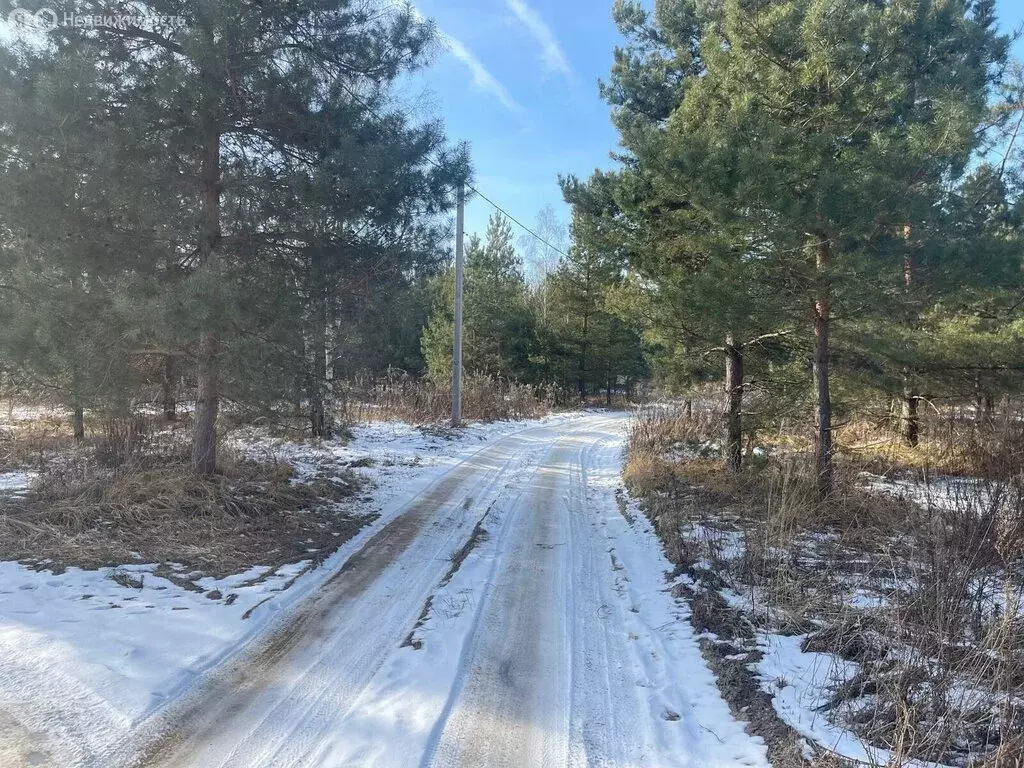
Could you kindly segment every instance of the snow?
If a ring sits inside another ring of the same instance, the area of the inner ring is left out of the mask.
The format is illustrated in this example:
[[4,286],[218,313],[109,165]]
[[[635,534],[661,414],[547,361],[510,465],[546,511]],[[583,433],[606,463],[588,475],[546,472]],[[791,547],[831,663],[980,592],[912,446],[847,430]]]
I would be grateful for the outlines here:
[[[89,752],[102,752],[108,736],[126,729],[180,693],[187,684],[262,627],[270,612],[263,612],[262,620],[242,621],[242,616],[267,596],[277,593],[290,576],[285,570],[252,587],[244,585],[260,574],[260,568],[222,580],[202,579],[203,588],[237,596],[231,604],[183,588],[152,573],[153,565],[130,565],[87,572],[73,567],[60,574],[32,570],[18,563],[0,562],[0,708],[14,712],[28,731],[48,733],[72,749],[71,760]],[[127,574],[138,587],[123,586],[112,578],[118,573]]]
[[837,685],[854,675],[857,665],[826,653],[802,652],[801,645],[806,635],[788,636],[766,633],[760,633],[758,645],[763,654],[762,660],[754,665],[762,682],[763,689],[773,695],[773,705],[781,718],[803,736],[850,759],[870,763],[872,758],[867,749],[852,737],[847,730],[833,726],[819,709],[827,705],[831,693]]
[[[893,758],[892,752],[866,744],[848,729],[831,723],[825,714],[830,696],[838,684],[853,677],[859,668],[857,664],[829,653],[805,652],[800,648],[807,635],[790,636],[762,632],[757,639],[764,658],[750,666],[761,679],[762,689],[771,694],[773,705],[780,718],[803,737],[841,757],[856,763],[872,766],[890,765]],[[943,768],[935,763],[900,757],[899,765],[905,768]]]
[[[350,443],[299,444],[269,439],[255,430],[237,439],[244,450],[289,460],[301,475],[322,471],[325,456],[336,466],[355,465],[378,484],[360,508],[380,516],[315,570],[300,562],[271,573],[260,567],[220,580],[189,573],[203,592],[189,591],[154,573],[155,565],[135,562],[112,569],[55,574],[0,562],[0,765],[112,766],[136,749],[137,741],[178,728],[166,766],[404,766],[422,759],[423,765],[538,765],[567,760],[570,766],[767,766],[765,745],[732,717],[701,654],[685,602],[673,598],[666,576],[672,570],[648,521],[620,487],[625,417],[590,413],[554,417],[536,422],[473,425],[451,440],[405,425],[378,423],[358,428]],[[304,630],[282,655],[261,656],[270,630],[281,632],[294,624]],[[478,523],[487,533],[457,566],[452,558]],[[402,645],[412,626],[414,644]]]
[[16,495],[22,495],[28,488],[34,476],[34,473],[19,471],[13,471],[0,473],[0,494]]
[[990,512],[994,504],[998,508],[1009,508],[1017,501],[1012,484],[978,477],[941,475],[901,478],[889,478],[865,472],[861,475],[869,489],[912,501],[926,508],[931,508],[979,514]]
[[711,526],[696,522],[683,524],[682,531],[687,540],[699,542],[706,547],[707,555],[697,565],[709,570],[715,570],[715,561],[729,561],[737,559],[743,556],[746,546],[746,534],[741,530],[733,530]]
[[[531,529],[526,520],[545,494],[545,466],[523,472],[483,519],[488,535],[472,549],[451,580],[433,594],[429,615],[413,634],[417,647],[407,645],[390,654],[350,715],[332,726],[331,742],[320,750],[332,756],[324,765],[406,766],[410,755],[426,754],[429,765],[530,765],[555,764],[537,755],[568,754],[568,765],[675,766],[766,766],[766,748],[759,738],[751,738],[731,715],[699,650],[685,604],[671,597],[665,575],[672,570],[649,523],[633,501],[628,519],[618,509],[622,440],[615,424],[600,453],[585,466],[586,486],[570,489],[570,471],[557,471],[554,498],[565,500],[567,514],[559,527]],[[532,640],[515,634],[520,615],[530,636],[551,631],[541,642],[555,644],[545,656],[541,716],[527,706],[525,718],[515,702],[493,700],[493,675],[516,675],[524,670],[518,652]],[[548,569],[560,573],[561,591],[525,576]],[[568,737],[560,733],[559,723],[568,720]]]
[[678,462],[692,461],[697,459],[716,458],[722,456],[722,447],[718,441],[710,440],[687,440],[674,442],[665,452],[663,456],[667,461]]
[[847,604],[854,608],[863,610],[883,608],[889,604],[889,600],[885,597],[861,588],[853,588],[848,595],[846,600]]
[[[267,570],[259,567],[224,579],[198,578],[201,594],[154,575],[155,564],[132,563],[91,572],[70,568],[60,575],[11,562],[0,562],[0,742],[29,741],[42,733],[61,745],[63,765],[77,765],[87,755],[105,755],[135,726],[181,695],[212,668],[236,654],[290,606],[310,593],[375,531],[401,510],[402,504],[481,445],[529,425],[512,422],[470,425],[451,441],[430,435],[410,425],[380,422],[356,428],[354,438],[346,444],[327,442],[318,447],[272,440],[253,432],[239,442],[263,456],[275,455],[310,469],[318,455],[328,454],[341,461],[372,458],[372,467],[358,470],[380,486],[356,511],[381,513],[378,520],[340,548],[321,569],[309,571],[286,590],[293,577],[307,570],[308,563],[293,564],[252,585]],[[26,488],[32,477],[25,472],[0,474],[0,492],[14,492]],[[129,575],[140,588],[122,585],[112,578],[117,572]],[[221,592],[221,600],[206,597],[212,591]],[[544,420],[557,425],[565,416]]]

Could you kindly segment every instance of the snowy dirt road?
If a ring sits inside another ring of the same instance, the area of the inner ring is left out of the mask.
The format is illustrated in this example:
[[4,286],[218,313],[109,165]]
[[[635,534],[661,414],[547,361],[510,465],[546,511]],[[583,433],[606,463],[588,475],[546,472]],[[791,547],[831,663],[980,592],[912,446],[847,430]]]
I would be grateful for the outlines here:
[[143,730],[149,745],[125,762],[155,768],[320,768],[348,766],[766,766],[765,747],[732,718],[700,653],[683,605],[671,597],[665,573],[669,568],[645,519],[624,499],[619,486],[625,416],[589,414],[556,425],[535,427],[501,438],[448,471],[373,536],[276,630],[213,675],[198,689]]

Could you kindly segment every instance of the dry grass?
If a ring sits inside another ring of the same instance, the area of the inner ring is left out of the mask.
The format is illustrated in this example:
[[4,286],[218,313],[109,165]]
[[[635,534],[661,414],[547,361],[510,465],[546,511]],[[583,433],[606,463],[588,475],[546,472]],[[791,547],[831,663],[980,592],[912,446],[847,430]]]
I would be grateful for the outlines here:
[[[344,420],[353,423],[381,420],[399,420],[414,424],[431,424],[445,422],[451,418],[452,392],[450,385],[437,385],[427,380],[417,379],[397,370],[386,376],[359,378],[343,383],[338,405],[343,409]],[[462,412],[465,419],[492,421],[537,418],[550,412],[551,400],[544,392],[532,386],[504,379],[478,375],[469,375],[464,378]]]
[[[837,493],[826,503],[818,503],[809,457],[798,449],[802,438],[772,439],[777,450],[739,475],[728,475],[720,458],[677,459],[680,444],[703,444],[718,437],[720,415],[687,419],[681,410],[665,409],[643,412],[633,425],[625,479],[635,495],[641,496],[671,559],[694,578],[694,620],[756,656],[756,649],[744,638],[743,621],[761,632],[805,635],[804,648],[858,663],[859,673],[850,679],[838,679],[825,715],[853,730],[865,742],[891,750],[895,766],[914,758],[962,765],[1019,768],[1024,749],[1024,613],[1020,604],[1024,573],[1024,485],[1016,422],[949,429],[942,444],[933,435],[911,462],[902,460],[902,445],[869,455],[852,451],[839,457]],[[741,617],[710,595],[725,586],[748,596],[749,608]],[[885,493],[865,486],[863,469],[912,480]],[[936,477],[932,467],[971,469],[978,480],[954,483]],[[712,645],[704,650],[713,664],[729,666]],[[874,436],[865,427],[858,437],[870,441]],[[743,679],[743,671],[732,671],[730,678]]]
[[125,429],[114,427],[79,448],[57,442],[34,466],[38,472],[25,496],[0,497],[0,560],[17,560],[49,568],[114,566],[130,562],[177,563],[215,578],[241,572],[255,565],[275,567],[300,560],[321,560],[354,534],[368,520],[345,514],[341,503],[357,492],[362,481],[352,471],[334,468],[321,476],[296,480],[291,465],[273,460],[255,461],[240,457],[223,445],[218,476],[205,480],[189,472],[184,442],[171,433],[156,435],[135,425]]
[[885,412],[880,411],[871,418],[855,419],[837,430],[837,439],[844,462],[879,475],[913,471],[944,475],[967,476],[1007,480],[1019,473],[1024,464],[1024,415],[1016,408],[1008,407],[996,417],[980,420],[960,409],[952,408],[937,412],[933,410],[926,411],[921,420],[921,434],[918,446],[909,446],[902,440]]
[[51,459],[55,453],[69,449],[73,444],[70,424],[64,419],[56,417],[43,417],[36,419],[9,420],[0,430],[0,467],[15,468],[41,466]]
[[[240,457],[232,448],[228,433],[222,431],[218,453],[218,476],[200,480],[189,471],[191,422],[187,410],[176,423],[168,424],[158,415],[135,414],[117,417],[86,413],[86,439],[75,442],[69,417],[44,406],[27,408],[11,403],[6,425],[0,428],[0,470],[30,470],[36,474],[28,493],[22,496],[0,495],[0,560],[17,560],[45,568],[117,566],[126,563],[174,563],[210,576],[226,576],[258,565],[272,568],[303,560],[320,561],[358,531],[368,518],[345,513],[344,502],[359,490],[361,478],[349,468],[327,467],[319,477],[295,479],[293,468],[269,455],[257,461]],[[401,376],[365,381],[347,392],[347,420],[402,419],[417,424],[434,424],[450,418],[450,391]],[[536,417],[549,409],[530,386],[470,376],[465,385],[464,412],[466,418],[490,420]],[[262,415],[257,423],[301,441],[308,432],[307,418]],[[222,420],[222,430],[252,423],[252,415],[229,408]]]
[[0,469],[48,469],[54,464],[91,462],[101,466],[114,467],[133,461],[144,461],[154,465],[181,462],[188,460],[188,445],[184,436],[190,433],[191,426],[187,419],[179,423],[167,424],[159,417],[139,414],[123,417],[85,413],[85,440],[74,440],[70,418],[41,405],[32,417],[8,418],[0,428]]

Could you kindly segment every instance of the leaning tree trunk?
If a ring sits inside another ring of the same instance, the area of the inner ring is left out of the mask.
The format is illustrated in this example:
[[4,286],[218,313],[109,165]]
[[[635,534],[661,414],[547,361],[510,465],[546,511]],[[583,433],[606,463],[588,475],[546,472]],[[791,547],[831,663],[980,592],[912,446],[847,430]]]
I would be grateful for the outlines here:
[[831,253],[828,239],[820,235],[814,250],[817,276],[813,316],[814,336],[813,376],[815,384],[816,408],[815,462],[819,497],[823,499],[831,494],[834,486],[833,453],[829,365],[830,361],[829,334],[830,328],[830,298],[827,277],[827,269]]
[[744,376],[742,351],[736,344],[733,334],[729,333],[726,338],[725,347],[725,386],[727,401],[726,425],[727,429],[727,466],[730,472],[739,473],[742,468],[742,440],[743,436],[742,423],[743,381]]
[[199,247],[202,269],[206,270],[213,283],[211,304],[207,309],[206,325],[201,334],[197,352],[198,364],[196,409],[192,455],[193,471],[200,476],[209,477],[216,471],[216,426],[219,404],[219,379],[218,362],[220,343],[215,318],[219,312],[220,293],[219,288],[221,278],[217,252],[220,238],[220,133],[214,128],[208,127],[205,133],[201,176],[203,186],[202,209],[202,235]]

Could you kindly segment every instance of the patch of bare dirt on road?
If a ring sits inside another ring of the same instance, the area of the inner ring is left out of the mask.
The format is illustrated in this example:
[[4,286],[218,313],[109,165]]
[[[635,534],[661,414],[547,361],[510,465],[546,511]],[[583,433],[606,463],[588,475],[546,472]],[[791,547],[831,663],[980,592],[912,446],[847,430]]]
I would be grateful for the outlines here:
[[[438,588],[446,586],[458,571],[465,560],[475,547],[488,540],[489,536],[487,532],[483,527],[483,522],[486,517],[486,513],[477,523],[470,536],[462,546],[451,555],[451,564],[448,571],[439,584]],[[417,635],[431,613],[435,594],[431,594],[425,602],[416,624],[402,643],[403,647],[411,647],[417,650],[421,650],[423,642]],[[464,508],[468,508],[471,499],[467,499]]]

